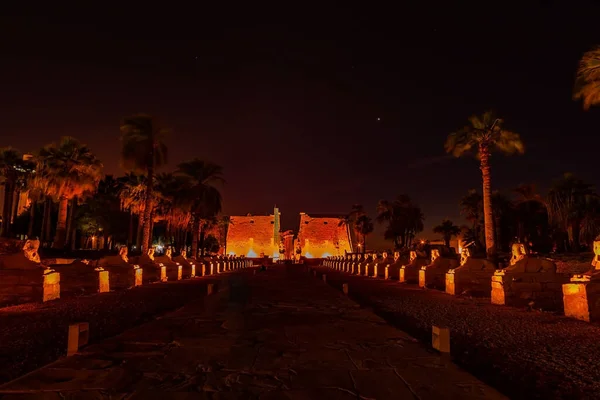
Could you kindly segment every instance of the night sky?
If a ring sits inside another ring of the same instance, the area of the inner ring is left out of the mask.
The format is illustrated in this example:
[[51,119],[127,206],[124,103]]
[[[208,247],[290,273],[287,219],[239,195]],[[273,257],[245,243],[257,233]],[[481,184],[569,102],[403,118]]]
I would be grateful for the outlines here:
[[299,212],[347,212],[353,203],[362,203],[374,216],[377,200],[407,193],[423,208],[427,218],[425,236],[435,238],[430,229],[447,216],[460,223],[458,201],[469,188],[480,188],[480,173],[474,158],[454,159],[443,154],[446,135],[467,123],[468,116],[492,108],[505,118],[507,128],[520,133],[527,147],[524,157],[493,157],[493,188],[507,191],[522,183],[536,183],[544,193],[550,182],[564,172],[572,172],[599,186],[598,165],[600,109],[585,111],[571,98],[577,63],[582,53],[600,42],[597,20],[600,6],[589,0],[552,2],[520,1],[528,5],[507,6],[505,2],[438,2],[414,2],[422,5],[352,10],[298,9],[240,10],[231,4],[229,10],[141,10],[136,17],[123,10],[74,10],[80,14],[36,17],[0,16],[0,146],[10,145],[29,152],[64,135],[75,136],[90,146],[104,162],[106,172],[119,174],[119,122],[123,116],[141,111],[153,115],[161,125],[170,128],[170,170],[179,162],[198,156],[224,165],[227,183],[223,190],[226,214],[269,213],[276,203],[282,212],[283,229],[297,229]]

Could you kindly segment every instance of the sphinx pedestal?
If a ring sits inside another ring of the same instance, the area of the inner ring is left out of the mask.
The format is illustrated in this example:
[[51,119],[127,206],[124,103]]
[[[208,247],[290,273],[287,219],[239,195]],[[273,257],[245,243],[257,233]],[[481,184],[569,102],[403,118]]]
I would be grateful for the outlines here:
[[565,316],[589,322],[595,322],[600,321],[600,281],[589,281],[585,282],[573,282],[567,283],[562,286],[564,310]]
[[562,308],[562,286],[565,282],[567,278],[555,273],[512,273],[501,270],[494,273],[491,284],[492,288],[491,295],[492,304],[505,305],[519,307],[527,306],[532,302],[538,307],[546,309],[558,309]]
[[407,265],[403,265],[399,270],[399,282],[404,283],[418,283],[420,280],[419,276],[420,276],[421,267],[423,266],[423,263],[412,263]]

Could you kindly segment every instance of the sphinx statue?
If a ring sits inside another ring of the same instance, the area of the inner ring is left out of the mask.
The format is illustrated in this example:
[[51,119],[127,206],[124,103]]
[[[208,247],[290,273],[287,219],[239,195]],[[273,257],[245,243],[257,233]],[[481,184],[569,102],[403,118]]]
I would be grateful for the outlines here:
[[439,249],[433,249],[431,252],[431,259],[429,264],[422,266],[419,272],[419,286],[424,288],[427,287],[432,286],[440,288],[445,287],[445,277],[448,270],[456,268],[459,264],[457,259],[453,257],[442,256]]
[[101,267],[116,266],[120,266],[129,268],[131,265],[129,264],[128,249],[125,245],[119,249],[118,255],[108,256],[104,257],[99,260],[98,265]]
[[515,306],[533,304],[547,309],[551,308],[555,309],[560,307],[562,302],[560,296],[563,284],[568,280],[566,275],[557,273],[556,265],[552,260],[528,255],[524,244],[516,243],[511,246],[512,255],[508,268],[496,270],[492,278],[492,304],[515,305]]
[[594,255],[591,262],[591,269],[582,274],[577,274],[570,278],[570,282],[563,284],[562,289],[565,316],[589,322],[596,322],[600,321],[600,243],[600,236],[593,242],[593,249]]
[[489,295],[491,290],[490,281],[495,272],[496,268],[492,262],[484,258],[476,258],[472,256],[469,248],[464,248],[461,253],[460,265],[457,268],[451,269],[446,273],[446,283],[445,287],[446,293],[454,295],[466,292]]
[[187,258],[187,254],[185,249],[182,250],[178,256],[172,257],[172,261],[181,265],[182,265],[182,273],[183,277],[202,276],[202,263],[197,262],[192,259]]
[[8,254],[0,254],[0,269],[23,270],[34,270],[46,268],[46,266],[41,264],[41,260],[38,251],[40,244],[39,240],[27,240],[22,247],[20,241],[11,241],[8,246],[4,249]]
[[419,272],[423,266],[427,265],[429,261],[421,252],[421,254],[415,250],[409,252],[409,263],[401,266],[399,270],[398,275],[399,282],[404,283],[418,283],[419,279]]
[[372,253],[371,255],[371,259],[367,261],[364,267],[364,276],[374,276],[375,269],[377,268],[378,264],[378,257],[377,253]]
[[37,240],[27,240],[24,245],[23,247],[23,251],[25,258],[32,262],[37,263],[41,263],[40,257],[38,253],[38,250],[40,245],[40,241],[36,239]]

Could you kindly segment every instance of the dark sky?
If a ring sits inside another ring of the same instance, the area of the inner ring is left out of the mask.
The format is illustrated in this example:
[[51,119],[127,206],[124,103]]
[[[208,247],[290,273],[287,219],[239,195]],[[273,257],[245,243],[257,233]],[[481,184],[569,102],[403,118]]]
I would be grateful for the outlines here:
[[444,154],[443,145],[447,134],[465,124],[469,115],[493,108],[506,119],[506,127],[521,134],[528,152],[522,157],[493,157],[493,188],[508,191],[520,183],[536,182],[543,191],[554,178],[569,170],[598,185],[599,109],[584,112],[571,96],[577,62],[583,52],[600,42],[600,5],[584,0],[538,2],[531,0],[508,5],[504,2],[402,2],[394,8],[345,9],[238,9],[232,3],[229,10],[190,9],[164,10],[70,10],[73,15],[0,16],[0,146],[10,145],[29,152],[64,135],[73,135],[89,145],[102,159],[107,173],[119,173],[119,121],[125,114],[148,112],[172,132],[169,141],[171,170],[179,162],[196,156],[223,164],[226,173],[225,212],[229,214],[268,213],[276,203],[283,213],[283,229],[297,229],[298,212],[346,212],[353,203],[361,203],[374,213],[377,200],[407,192],[426,213],[426,236],[432,237],[431,230],[444,216],[460,221],[458,200],[470,188],[480,188],[480,176],[475,159],[451,159]]

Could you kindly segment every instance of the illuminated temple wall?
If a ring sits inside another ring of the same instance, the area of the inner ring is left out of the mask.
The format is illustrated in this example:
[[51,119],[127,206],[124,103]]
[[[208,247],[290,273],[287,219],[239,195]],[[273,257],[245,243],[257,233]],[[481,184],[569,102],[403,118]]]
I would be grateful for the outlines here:
[[274,215],[268,216],[231,216],[227,233],[226,248],[227,254],[242,256],[242,255],[251,258],[260,257],[261,253],[267,256],[275,258],[279,258],[279,242],[275,243],[275,227],[277,226]]
[[331,216],[317,215],[311,216],[305,213],[300,213],[300,224],[297,242],[297,245],[301,247],[302,252],[301,255],[307,258],[322,258],[332,256],[345,255],[346,252],[351,252],[351,243],[346,226],[339,226],[340,220],[339,216]]

